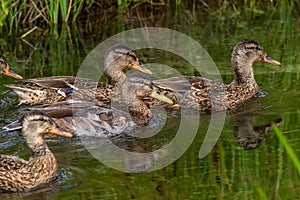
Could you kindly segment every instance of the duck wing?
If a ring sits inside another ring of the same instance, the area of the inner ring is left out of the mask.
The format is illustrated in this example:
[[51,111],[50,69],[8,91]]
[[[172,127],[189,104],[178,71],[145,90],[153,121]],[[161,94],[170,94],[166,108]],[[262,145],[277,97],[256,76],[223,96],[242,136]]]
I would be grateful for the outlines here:
[[18,170],[22,168],[28,164],[28,161],[25,160],[21,158],[15,156],[5,155],[0,155],[0,171],[7,172],[9,169],[9,171]]
[[215,85],[216,85],[220,84],[212,80],[201,77],[195,76],[183,76],[181,77],[174,77],[163,79],[158,80],[154,80],[153,83],[157,86],[163,89],[167,89],[180,92],[185,91],[199,89],[204,89],[210,86]]

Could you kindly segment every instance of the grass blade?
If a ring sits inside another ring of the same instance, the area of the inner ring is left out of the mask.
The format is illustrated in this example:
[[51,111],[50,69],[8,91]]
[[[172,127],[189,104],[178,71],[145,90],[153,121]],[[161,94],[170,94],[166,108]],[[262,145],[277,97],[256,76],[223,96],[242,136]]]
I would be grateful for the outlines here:
[[277,126],[273,126],[274,131],[279,139],[279,140],[284,147],[288,155],[291,159],[294,165],[298,171],[299,175],[300,173],[300,162],[295,152],[288,142],[286,138],[283,135],[282,130],[281,132]]

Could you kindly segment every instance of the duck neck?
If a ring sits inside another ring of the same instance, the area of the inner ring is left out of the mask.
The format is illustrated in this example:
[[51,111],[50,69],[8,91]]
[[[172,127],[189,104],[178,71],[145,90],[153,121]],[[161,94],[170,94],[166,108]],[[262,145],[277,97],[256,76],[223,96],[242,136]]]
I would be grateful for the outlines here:
[[43,156],[51,154],[52,156],[52,154],[47,145],[46,144],[44,145],[37,145],[30,149],[30,151],[32,156]]
[[235,74],[235,83],[238,84],[256,84],[255,78],[254,77],[253,66],[254,60],[249,59],[249,57],[245,55],[233,54],[232,57],[232,64],[233,70]]
[[44,156],[48,154],[52,154],[45,142],[42,136],[35,136],[28,134],[29,135],[24,134],[25,136],[25,140],[27,145],[30,150],[30,152],[32,156]]
[[123,70],[120,66],[122,66],[121,63],[117,62],[119,61],[117,60],[105,67],[105,71],[104,71],[106,78],[108,84],[115,85],[122,82],[126,79],[126,76]]

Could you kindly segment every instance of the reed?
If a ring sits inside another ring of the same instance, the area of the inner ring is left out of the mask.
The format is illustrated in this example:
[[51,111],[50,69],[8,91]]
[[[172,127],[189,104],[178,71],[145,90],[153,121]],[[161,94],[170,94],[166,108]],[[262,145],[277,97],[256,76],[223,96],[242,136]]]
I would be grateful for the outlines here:
[[42,28],[46,28],[62,23],[68,23],[72,20],[74,22],[81,12],[83,8],[83,5],[89,8],[92,8],[92,6],[95,2],[94,1],[66,0],[33,0],[29,1],[23,0],[18,1],[16,0],[10,0],[6,1],[1,1],[0,6],[0,31],[6,30],[10,32],[14,29],[18,30],[19,27],[30,27],[39,25],[44,24]]
[[300,162],[298,157],[296,153],[285,137],[282,132],[277,126],[273,126],[274,130],[274,131],[279,139],[280,142],[284,147],[287,153],[287,154],[292,161],[300,176]]
[[[137,7],[141,5],[158,6],[165,6],[174,5],[176,9],[183,10],[187,12],[191,11],[200,6],[205,7],[207,12],[214,14],[221,20],[223,20],[240,17],[242,12],[245,17],[252,17],[266,13],[279,11],[284,7],[288,6],[290,11],[298,12],[299,10],[298,6],[300,1],[299,0],[285,1],[281,1],[275,2],[267,0],[260,1],[256,0],[245,1],[229,1],[225,0],[221,1],[210,2],[206,0],[195,0],[191,1],[185,0],[179,0],[173,1],[165,0],[158,3],[150,0],[144,1],[138,0],[134,1],[122,0],[115,1],[109,0],[98,2],[93,0],[89,1],[71,0],[32,0],[28,1],[24,0],[8,0],[6,1],[1,1],[0,18],[0,31],[4,28],[9,30],[16,29],[20,26],[34,26],[45,23],[49,26],[64,23],[75,22],[78,16],[84,11],[88,11],[94,7],[109,8],[117,7],[117,9],[126,10]],[[232,11],[230,16],[228,16],[228,11]]]

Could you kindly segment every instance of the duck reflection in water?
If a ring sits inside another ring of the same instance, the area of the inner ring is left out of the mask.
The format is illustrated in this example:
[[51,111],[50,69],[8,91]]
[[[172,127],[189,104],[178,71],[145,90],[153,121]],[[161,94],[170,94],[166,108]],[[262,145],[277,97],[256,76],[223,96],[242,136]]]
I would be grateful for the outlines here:
[[261,106],[260,99],[253,99],[253,101],[248,101],[246,109],[245,106],[239,108],[234,112],[238,112],[238,114],[233,114],[231,117],[232,123],[233,135],[235,139],[237,144],[244,149],[254,149],[260,146],[260,145],[267,137],[268,133],[272,131],[272,126],[275,125],[279,126],[282,120],[281,118],[277,118],[268,122],[262,125],[255,126],[255,122],[259,112],[261,112]]
[[250,115],[243,115],[238,117],[236,123],[233,127],[233,135],[238,145],[245,149],[254,149],[258,147],[266,138],[266,137],[270,131],[271,132],[273,124],[274,125],[278,125],[280,124],[282,120],[280,118],[261,126],[254,126],[255,117]]
[[140,138],[129,135],[130,133],[123,134],[112,138],[88,137],[81,137],[81,141],[84,145],[87,150],[98,160],[107,166],[122,171],[132,173],[144,173],[153,171],[159,168],[163,164],[159,162],[168,152],[161,149],[170,138],[163,137],[160,133],[158,138],[157,136],[146,138]]

